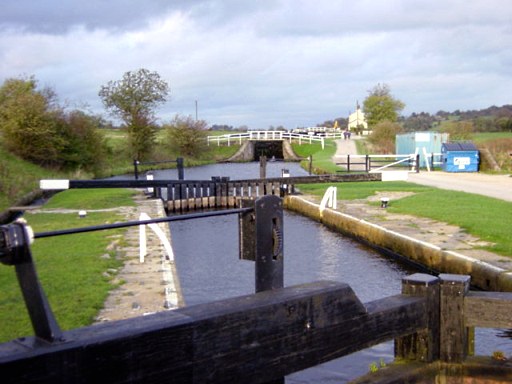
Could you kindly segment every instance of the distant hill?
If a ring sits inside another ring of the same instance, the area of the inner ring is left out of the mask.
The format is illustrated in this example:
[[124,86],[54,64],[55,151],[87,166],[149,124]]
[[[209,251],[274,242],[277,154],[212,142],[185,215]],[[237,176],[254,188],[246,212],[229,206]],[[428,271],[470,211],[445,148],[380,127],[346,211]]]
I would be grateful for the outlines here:
[[503,132],[512,131],[512,105],[504,105],[500,107],[492,106],[484,109],[464,111],[456,110],[452,112],[440,111],[433,115],[424,112],[418,113],[413,113],[407,117],[403,117],[399,120],[405,131],[422,131],[436,129],[442,130],[444,123],[448,122],[467,121],[472,123],[474,132]]

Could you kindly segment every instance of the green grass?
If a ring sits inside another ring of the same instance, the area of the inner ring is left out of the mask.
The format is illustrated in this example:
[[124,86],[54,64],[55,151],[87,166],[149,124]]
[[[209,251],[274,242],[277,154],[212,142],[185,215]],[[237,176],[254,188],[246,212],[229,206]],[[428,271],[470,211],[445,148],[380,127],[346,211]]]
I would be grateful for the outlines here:
[[512,138],[512,132],[478,132],[480,133],[475,133],[474,132],[472,141],[473,141],[478,144],[479,144],[494,140],[507,138],[508,139]]
[[[353,182],[335,183],[329,184],[337,187],[337,200],[344,200],[365,199],[373,195],[377,192],[396,191],[414,192],[414,193],[427,191],[432,189],[432,188],[402,181],[392,182],[377,182]],[[302,184],[297,186],[302,193],[314,195],[322,197],[327,188],[326,184]]]
[[0,212],[4,210],[27,194],[38,188],[40,179],[49,178],[67,178],[65,173],[44,169],[28,162],[22,160],[8,152],[0,145]]
[[45,205],[45,208],[90,209],[98,209],[115,208],[121,206],[134,206],[135,204],[132,198],[136,192],[134,190],[126,189],[120,189],[108,188],[100,189],[73,189],[61,192],[52,197]]
[[[336,173],[340,168],[333,163],[332,158],[336,152],[336,144],[334,140],[325,140],[325,147],[323,150],[320,143],[308,144],[303,144],[293,143],[292,148],[298,156],[306,158],[312,155],[314,173],[319,174],[327,174]],[[306,160],[301,162],[301,165],[307,170],[309,166],[309,162]]]
[[[337,187],[337,199],[344,200],[363,199],[373,195],[377,192],[396,191],[405,191],[414,192],[414,195],[393,201],[388,208],[388,212],[407,214],[415,216],[429,218],[458,226],[470,234],[495,245],[484,248],[499,254],[512,257],[512,238],[510,234],[510,217],[512,217],[512,203],[479,195],[438,189],[405,182],[348,182],[331,184]],[[315,195],[321,198],[327,189],[327,184],[310,184],[298,186],[302,193]]]
[[[123,234],[126,230],[110,230],[37,239],[31,247],[37,270],[43,287],[61,328],[70,329],[89,325],[102,307],[110,289],[114,287],[109,277],[103,274],[108,268],[120,268],[121,262],[113,253],[105,250],[114,236]],[[0,265],[0,339],[0,343],[19,337],[33,334],[32,329],[15,275],[14,267]],[[48,203],[48,207],[59,208],[100,209],[117,207],[121,205],[133,205],[132,190],[118,190],[101,190],[101,195],[97,201],[91,198],[91,190],[71,190],[58,194]],[[76,213],[70,214],[48,213],[26,214],[25,217],[36,233],[54,230],[112,223],[124,219],[114,212],[89,212],[86,218],[79,218]],[[100,257],[108,253],[112,256],[108,258]]]
[[512,215],[512,203],[479,195],[460,192],[434,189],[413,196],[407,197],[393,202],[391,211],[425,217],[455,225],[460,227],[468,233],[476,236],[485,241],[496,244],[488,249],[496,253],[512,257],[512,239],[510,235],[510,219]]

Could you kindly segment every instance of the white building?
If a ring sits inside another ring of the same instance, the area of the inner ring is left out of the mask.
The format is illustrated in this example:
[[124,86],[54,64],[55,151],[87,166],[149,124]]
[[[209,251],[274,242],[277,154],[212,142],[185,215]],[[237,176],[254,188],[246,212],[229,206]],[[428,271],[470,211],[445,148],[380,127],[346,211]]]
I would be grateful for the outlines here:
[[348,122],[348,130],[353,132],[357,132],[357,128],[360,127],[363,129],[361,133],[364,135],[369,134],[368,124],[365,117],[364,113],[362,112],[360,108],[359,103],[357,103],[356,109],[353,113],[349,115]]

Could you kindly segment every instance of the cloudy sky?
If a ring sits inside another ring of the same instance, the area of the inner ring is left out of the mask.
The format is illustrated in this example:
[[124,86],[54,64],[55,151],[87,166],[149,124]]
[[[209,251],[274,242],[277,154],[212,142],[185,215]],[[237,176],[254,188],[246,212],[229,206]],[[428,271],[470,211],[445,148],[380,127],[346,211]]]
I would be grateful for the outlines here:
[[371,88],[380,83],[388,84],[394,96],[406,104],[404,115],[422,111],[429,112],[477,109],[512,103],[512,1],[502,0],[196,0],[2,0],[0,11],[0,83],[8,78],[34,75],[40,85],[54,88],[62,103],[86,108],[95,113],[106,113],[97,92],[108,81],[121,79],[124,72],[145,68],[158,73],[171,86],[170,100],[157,112],[162,121],[170,120],[176,113],[195,116],[195,103],[197,99],[199,117],[213,124],[244,125],[255,128],[283,125],[288,128],[312,125],[338,117],[346,117],[355,108],[356,100],[363,101]]

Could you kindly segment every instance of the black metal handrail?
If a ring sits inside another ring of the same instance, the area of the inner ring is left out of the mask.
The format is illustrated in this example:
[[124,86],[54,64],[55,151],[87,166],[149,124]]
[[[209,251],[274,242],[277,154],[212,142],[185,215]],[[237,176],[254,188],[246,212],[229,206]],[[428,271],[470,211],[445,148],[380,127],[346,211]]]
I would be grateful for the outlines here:
[[100,230],[124,228],[132,226],[145,225],[155,223],[172,222],[208,217],[220,216],[234,214],[241,214],[250,212],[254,210],[253,208],[241,208],[239,209],[233,209],[218,211],[204,212],[172,216],[147,220],[128,221],[128,222],[109,224],[85,227],[73,228],[62,230],[42,232],[34,234],[34,238],[43,238],[64,235],[90,232]]

